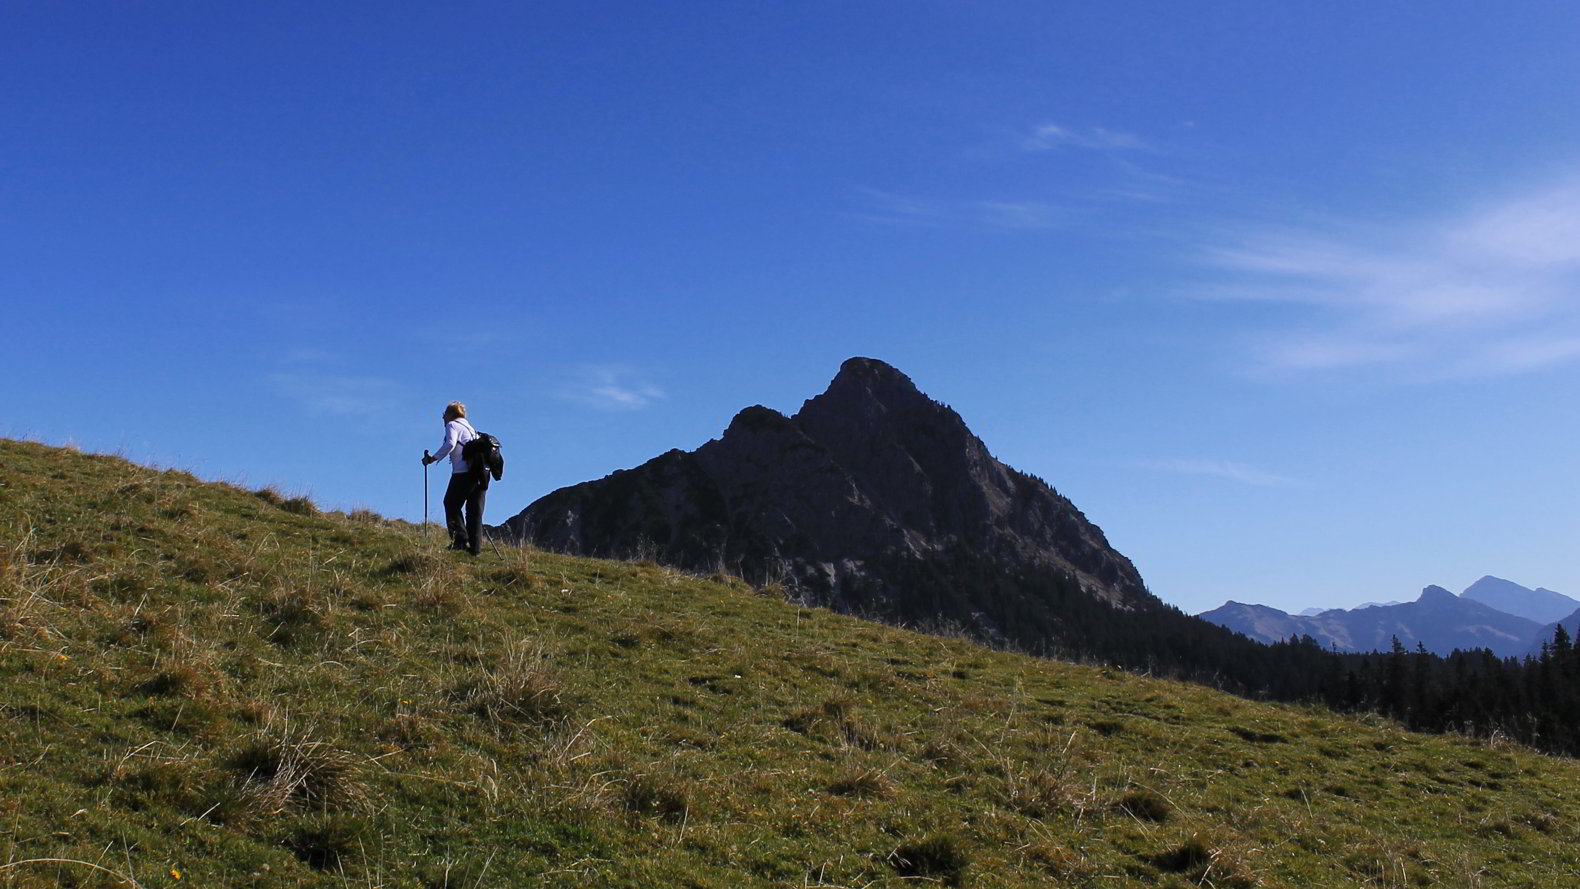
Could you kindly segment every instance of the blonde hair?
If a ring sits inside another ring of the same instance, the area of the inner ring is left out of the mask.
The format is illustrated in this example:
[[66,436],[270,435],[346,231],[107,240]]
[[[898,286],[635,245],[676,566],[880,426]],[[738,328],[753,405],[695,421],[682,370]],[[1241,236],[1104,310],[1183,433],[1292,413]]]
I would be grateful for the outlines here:
[[446,422],[467,417],[467,411],[465,405],[457,400],[448,404],[444,413],[444,418]]

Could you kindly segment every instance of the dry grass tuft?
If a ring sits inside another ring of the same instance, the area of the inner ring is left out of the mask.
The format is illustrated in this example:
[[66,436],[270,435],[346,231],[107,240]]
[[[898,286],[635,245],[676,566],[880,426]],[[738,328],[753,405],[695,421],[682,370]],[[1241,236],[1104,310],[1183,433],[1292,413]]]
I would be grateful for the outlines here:
[[439,557],[431,553],[419,552],[410,552],[396,558],[386,565],[382,572],[383,576],[392,578],[411,575],[423,575],[433,572],[442,561]]
[[207,665],[193,660],[166,664],[162,669],[158,669],[134,686],[134,691],[139,694],[157,697],[176,697],[194,700],[206,697],[218,682],[217,674]]
[[517,645],[508,649],[503,662],[480,678],[461,687],[457,694],[468,710],[489,723],[497,726],[520,725],[543,728],[561,724],[569,718],[572,709],[564,699],[564,680],[550,664],[550,656],[540,647]]
[[828,791],[834,795],[876,799],[888,799],[896,796],[897,788],[894,782],[881,771],[870,769],[853,769],[842,773],[828,786]]
[[1031,818],[1045,818],[1072,806],[1072,799],[1059,776],[1049,770],[1028,764],[1027,768],[1010,771],[1005,775],[1003,797],[1005,805],[1012,810]]
[[324,615],[319,604],[306,593],[299,590],[277,590],[258,601],[258,609],[268,625],[267,639],[283,648],[294,647],[316,636],[324,621]]
[[1081,734],[1078,730],[1063,739],[1050,731],[1039,736],[1032,745],[1031,756],[1003,757],[998,760],[998,770],[1003,774],[1003,802],[1012,810],[1031,818],[1045,818],[1060,812],[1072,812],[1079,818],[1095,807],[1096,788],[1084,783],[1077,783],[1074,778],[1080,753]]
[[952,768],[967,763],[970,759],[970,755],[966,747],[957,739],[948,737],[932,737],[927,740],[920,751],[920,756],[923,761],[941,768]]
[[1152,788],[1136,787],[1126,792],[1115,804],[1116,808],[1140,820],[1160,823],[1169,819],[1174,809],[1173,803]]
[[546,581],[537,573],[531,569],[524,557],[514,562],[493,570],[487,575],[488,579],[506,591],[517,594],[531,593],[541,591],[547,587]]
[[1042,871],[1057,881],[1055,885],[1088,885],[1096,875],[1097,869],[1082,855],[1062,845],[1050,842],[1037,842],[1029,845],[1021,850],[1026,868]]
[[855,711],[854,705],[846,698],[832,698],[815,707],[799,711],[786,719],[783,724],[786,728],[804,735],[841,746],[870,750],[876,749],[883,745],[878,733],[862,722]]
[[631,777],[627,783],[623,795],[624,804],[632,812],[644,816],[655,817],[668,822],[682,822],[688,819],[691,806],[685,783],[674,775],[658,775],[643,773]]
[[267,726],[225,763],[231,772],[241,776],[234,793],[213,811],[220,821],[244,823],[255,818],[280,815],[292,807],[322,811],[356,809],[366,800],[366,788],[361,776],[362,760],[355,755],[316,738],[310,730],[286,724],[277,729]]
[[962,842],[952,834],[934,834],[917,841],[903,843],[887,856],[885,860],[902,877],[952,886],[962,886],[970,860]]
[[119,804],[135,810],[142,808],[149,802],[159,802],[181,811],[200,813],[207,805],[202,789],[213,782],[213,775],[196,748],[185,746],[172,747],[156,741],[147,743],[124,754],[110,770],[108,780],[116,790]]
[[1219,887],[1223,889],[1253,889],[1262,882],[1251,866],[1249,856],[1218,842],[1213,838],[1199,833],[1192,835],[1179,846],[1148,858],[1149,862],[1162,871],[1181,875],[1191,882],[1201,886]]
[[426,611],[452,613],[460,609],[464,601],[459,567],[453,562],[436,553],[416,551],[404,554],[390,561],[380,573],[387,579],[410,582],[416,589],[411,601],[414,606]]

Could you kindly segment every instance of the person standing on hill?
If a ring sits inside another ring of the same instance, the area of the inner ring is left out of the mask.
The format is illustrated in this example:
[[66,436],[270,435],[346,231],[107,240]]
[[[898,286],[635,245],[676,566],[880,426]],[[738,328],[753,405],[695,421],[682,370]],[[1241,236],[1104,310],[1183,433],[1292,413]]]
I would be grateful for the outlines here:
[[[448,456],[452,467],[452,476],[443,499],[447,528],[451,540],[450,549],[468,551],[475,556],[480,553],[482,516],[489,479],[488,471],[474,471],[462,454],[465,444],[479,436],[467,418],[466,406],[459,402],[451,402],[444,411],[444,436],[440,449],[430,456],[426,451],[423,458],[424,466]],[[462,517],[463,505],[465,509],[464,523]]]

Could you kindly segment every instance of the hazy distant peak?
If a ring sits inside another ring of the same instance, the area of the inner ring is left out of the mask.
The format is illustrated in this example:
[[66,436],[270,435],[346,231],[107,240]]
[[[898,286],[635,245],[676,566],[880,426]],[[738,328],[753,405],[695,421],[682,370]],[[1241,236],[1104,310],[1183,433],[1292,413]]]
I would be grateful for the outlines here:
[[1214,612],[1226,609],[1247,609],[1264,613],[1274,613],[1287,616],[1287,613],[1273,606],[1263,604],[1251,603],[1244,603],[1233,600],[1227,600],[1224,604],[1217,609],[1211,610]]
[[1462,595],[1464,599],[1475,601],[1505,613],[1512,614],[1542,623],[1551,623],[1564,618],[1580,607],[1580,602],[1568,596],[1543,588],[1533,590],[1511,581],[1489,575],[1483,577],[1465,590]]
[[1459,601],[1458,597],[1443,587],[1435,585],[1429,585],[1423,589],[1421,595],[1417,601],[1423,604],[1447,604]]
[[1464,590],[1461,595],[1468,598],[1477,599],[1510,595],[1526,595],[1535,591],[1514,582],[1487,574],[1479,579]]

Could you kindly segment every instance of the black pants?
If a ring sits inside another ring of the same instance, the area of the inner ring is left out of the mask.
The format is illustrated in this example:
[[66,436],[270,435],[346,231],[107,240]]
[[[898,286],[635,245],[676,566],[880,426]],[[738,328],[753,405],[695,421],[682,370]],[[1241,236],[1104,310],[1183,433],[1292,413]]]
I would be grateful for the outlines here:
[[[482,540],[481,531],[482,517],[489,479],[486,473],[453,473],[443,500],[447,527],[453,546],[457,548],[465,548],[475,555],[480,552]],[[463,524],[462,517],[463,504],[465,508],[465,519]]]

